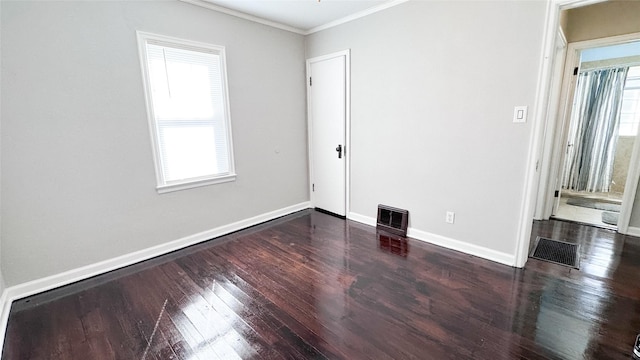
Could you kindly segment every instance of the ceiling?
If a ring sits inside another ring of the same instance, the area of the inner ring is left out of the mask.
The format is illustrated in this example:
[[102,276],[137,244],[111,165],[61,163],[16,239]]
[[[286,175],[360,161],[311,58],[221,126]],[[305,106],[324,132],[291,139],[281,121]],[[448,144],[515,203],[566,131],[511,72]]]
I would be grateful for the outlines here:
[[405,2],[405,0],[282,0],[181,0],[187,2],[248,19],[302,34],[306,34],[360,17]]

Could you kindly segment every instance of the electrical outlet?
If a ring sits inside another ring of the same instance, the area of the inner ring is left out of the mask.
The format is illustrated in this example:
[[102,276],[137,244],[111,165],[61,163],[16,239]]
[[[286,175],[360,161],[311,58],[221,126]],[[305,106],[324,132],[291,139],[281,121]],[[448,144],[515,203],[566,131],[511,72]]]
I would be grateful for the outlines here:
[[455,213],[451,211],[447,211],[446,214],[446,219],[445,219],[447,223],[453,224],[455,219]]

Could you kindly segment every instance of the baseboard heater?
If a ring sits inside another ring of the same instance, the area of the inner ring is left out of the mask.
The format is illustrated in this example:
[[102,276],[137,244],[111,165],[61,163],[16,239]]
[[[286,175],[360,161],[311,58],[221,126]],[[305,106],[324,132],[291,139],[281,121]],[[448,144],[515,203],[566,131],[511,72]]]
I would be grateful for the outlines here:
[[407,236],[408,220],[409,211],[380,204],[378,206],[377,220],[376,229],[382,230],[405,237]]

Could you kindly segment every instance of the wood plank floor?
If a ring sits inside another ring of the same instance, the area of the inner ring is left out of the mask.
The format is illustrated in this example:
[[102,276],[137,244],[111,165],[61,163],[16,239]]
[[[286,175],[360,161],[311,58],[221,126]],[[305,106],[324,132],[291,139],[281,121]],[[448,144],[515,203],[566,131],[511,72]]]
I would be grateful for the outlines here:
[[15,302],[11,311],[2,359],[394,359],[629,359],[636,334],[640,329],[640,239],[622,236],[607,230],[556,221],[535,222],[533,234],[582,244],[581,270],[530,259],[525,269],[516,269],[418,241],[377,235],[374,228],[313,211],[303,211],[271,222],[95,278]]

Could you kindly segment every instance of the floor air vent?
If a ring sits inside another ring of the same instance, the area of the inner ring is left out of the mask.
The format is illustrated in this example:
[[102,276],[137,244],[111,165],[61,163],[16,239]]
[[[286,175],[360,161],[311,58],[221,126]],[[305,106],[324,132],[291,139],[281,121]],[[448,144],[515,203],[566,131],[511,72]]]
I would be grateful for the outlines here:
[[377,224],[376,228],[382,230],[405,237],[406,237],[408,224],[408,210],[400,209],[384,205],[378,205]]
[[578,245],[570,243],[541,237],[537,237],[535,246],[531,252],[530,257],[533,258],[578,269],[579,268]]

